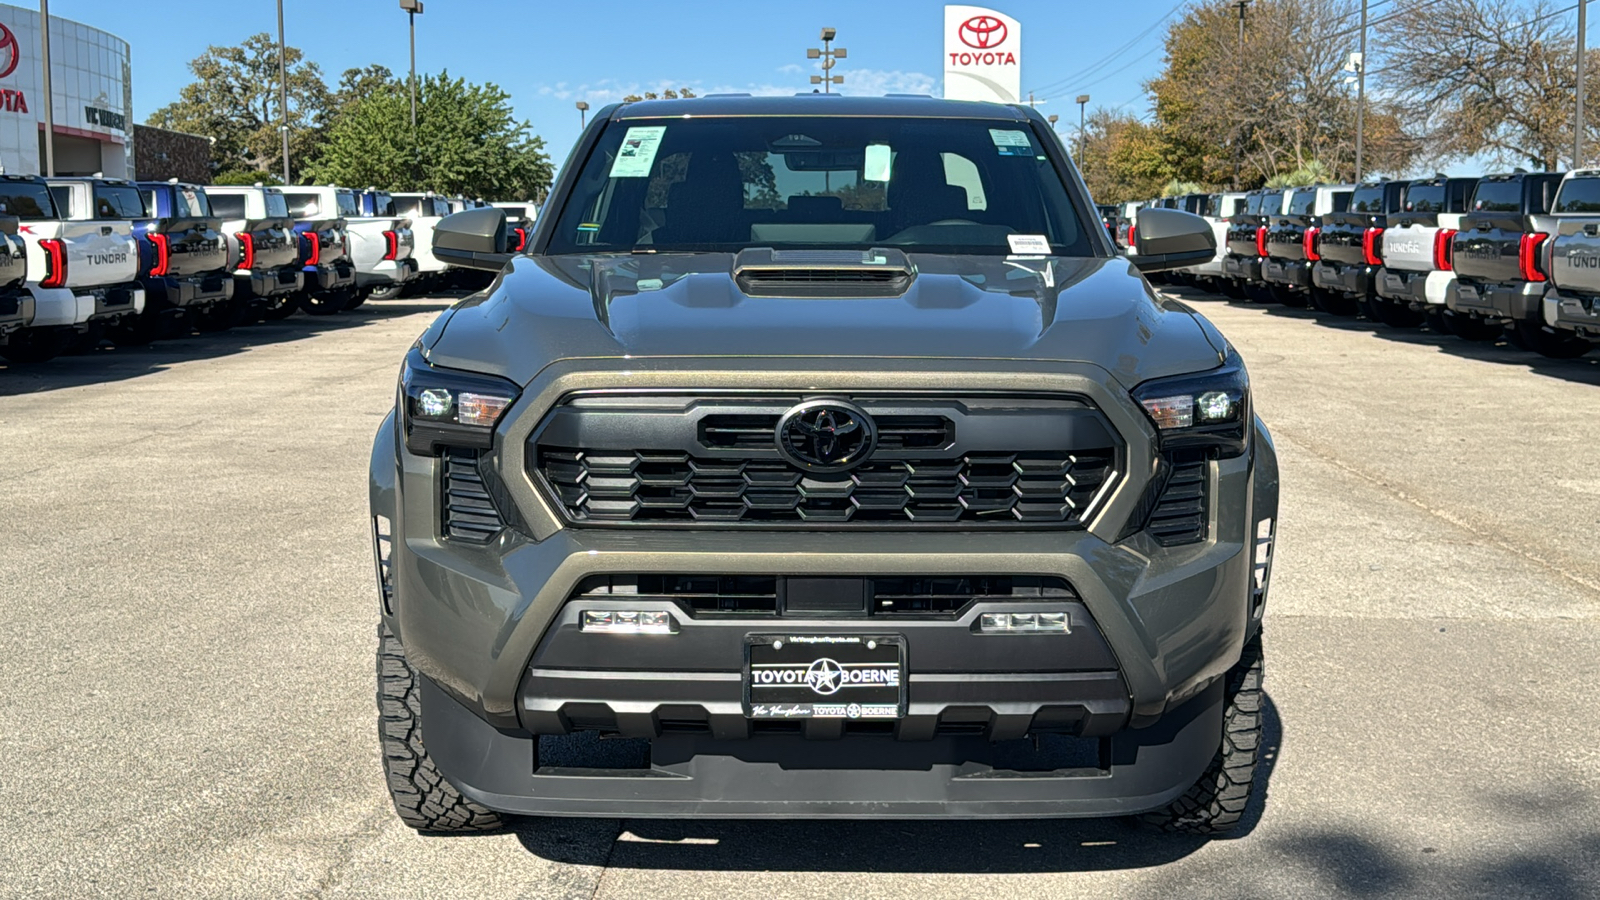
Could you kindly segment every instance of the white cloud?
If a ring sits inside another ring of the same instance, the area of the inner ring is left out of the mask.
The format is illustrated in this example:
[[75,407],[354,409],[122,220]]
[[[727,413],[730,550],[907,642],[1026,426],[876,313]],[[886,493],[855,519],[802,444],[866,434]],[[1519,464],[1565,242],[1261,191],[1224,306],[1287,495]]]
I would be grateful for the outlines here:
[[802,66],[795,63],[791,63],[778,67],[775,71],[784,74],[788,74],[792,75],[802,73],[806,69]]
[[[596,106],[621,100],[625,96],[689,87],[698,94],[723,93],[747,93],[757,96],[785,96],[810,91],[808,72],[800,65],[779,66],[778,72],[797,76],[790,81],[707,85],[703,83],[656,80],[647,82],[606,79],[575,85],[564,82],[542,85],[537,90],[540,95],[562,100],[570,99],[585,100]],[[845,81],[838,91],[847,95],[874,96],[891,93],[941,94],[935,77],[919,72],[860,69],[838,69]]]

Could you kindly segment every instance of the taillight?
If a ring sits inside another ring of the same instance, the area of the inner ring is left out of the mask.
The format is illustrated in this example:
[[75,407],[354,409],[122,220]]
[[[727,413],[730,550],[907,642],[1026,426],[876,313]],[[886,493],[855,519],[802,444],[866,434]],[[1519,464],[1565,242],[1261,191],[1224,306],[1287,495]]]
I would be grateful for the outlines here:
[[1525,233],[1520,236],[1519,247],[1519,274],[1522,280],[1529,282],[1544,282],[1546,277],[1539,264],[1538,253],[1541,246],[1549,236],[1543,233]]
[[392,231],[384,231],[383,236],[385,243],[385,252],[382,259],[386,261],[391,261],[396,260],[398,252],[398,236],[396,232]]
[[314,266],[320,263],[321,245],[320,235],[315,231],[304,233],[304,237],[308,242],[308,249],[305,255],[305,261],[303,265]]
[[1436,233],[1433,252],[1433,265],[1436,270],[1443,271],[1451,271],[1453,267],[1452,243],[1457,231],[1453,229],[1439,229]]
[[1130,254],[1136,254],[1137,234],[1137,228],[1136,224],[1130,224],[1127,235],[1127,248]]
[[1258,226],[1256,233],[1255,242],[1258,256],[1263,258],[1268,256],[1267,241],[1268,228],[1264,226]]
[[517,243],[512,252],[520,252],[526,247],[527,237],[525,228],[521,227],[516,227],[513,229],[517,236]]
[[237,266],[238,269],[247,270],[254,268],[255,254],[253,235],[249,233],[237,233],[236,237],[239,242],[241,250],[241,258]]
[[347,259],[350,258],[349,236],[347,232],[341,232],[340,241],[342,252],[342,256]]
[[153,233],[148,236],[155,251],[155,261],[148,274],[152,276],[162,276],[166,275],[170,266],[170,238],[167,234]]
[[46,275],[40,282],[40,288],[60,288],[65,286],[68,274],[67,258],[63,242],[58,239],[40,239],[39,244],[46,257]]
[[1369,265],[1377,266],[1382,265],[1381,252],[1381,238],[1384,228],[1370,227],[1364,231],[1362,247],[1364,260]]
[[1320,256],[1317,249],[1317,241],[1320,234],[1320,227],[1308,227],[1303,234],[1303,248],[1306,259],[1310,261],[1320,261]]

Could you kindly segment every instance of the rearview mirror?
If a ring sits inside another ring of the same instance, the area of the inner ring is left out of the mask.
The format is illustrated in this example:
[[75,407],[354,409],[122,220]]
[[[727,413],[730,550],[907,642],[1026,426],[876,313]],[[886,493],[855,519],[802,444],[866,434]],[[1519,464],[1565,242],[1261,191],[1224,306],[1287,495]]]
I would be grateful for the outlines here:
[[442,218],[435,227],[433,241],[433,253],[439,260],[451,265],[497,272],[504,268],[513,255],[509,250],[505,212],[497,208],[482,208],[463,211]]
[[1194,265],[1211,259],[1216,253],[1216,239],[1210,223],[1199,216],[1174,209],[1148,208],[1137,211],[1135,222],[1136,238],[1135,242],[1136,254],[1130,254],[1127,259],[1142,272],[1157,272]]

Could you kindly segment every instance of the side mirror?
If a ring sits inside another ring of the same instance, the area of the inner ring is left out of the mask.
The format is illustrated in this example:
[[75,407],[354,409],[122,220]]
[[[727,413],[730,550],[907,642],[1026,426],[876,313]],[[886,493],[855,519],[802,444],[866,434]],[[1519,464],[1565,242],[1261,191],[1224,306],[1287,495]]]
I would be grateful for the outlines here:
[[1211,259],[1216,253],[1216,239],[1210,223],[1199,216],[1174,209],[1146,208],[1136,213],[1136,254],[1130,254],[1127,259],[1142,272],[1157,272],[1194,265]]
[[433,240],[433,254],[443,262],[461,267],[500,272],[512,257],[507,239],[506,216],[498,207],[465,211],[443,217],[435,226]]

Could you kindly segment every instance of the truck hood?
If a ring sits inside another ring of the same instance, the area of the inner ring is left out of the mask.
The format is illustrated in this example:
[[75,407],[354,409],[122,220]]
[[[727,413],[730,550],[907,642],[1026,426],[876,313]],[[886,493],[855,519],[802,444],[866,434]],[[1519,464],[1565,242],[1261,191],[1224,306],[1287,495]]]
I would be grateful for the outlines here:
[[1097,258],[1010,260],[1000,257],[908,255],[916,274],[904,293],[891,297],[808,298],[751,296],[740,289],[732,274],[732,254],[690,254],[516,257],[493,286],[453,307],[423,338],[433,365],[499,374],[525,386],[545,365],[565,359],[677,357],[734,358],[974,359],[1088,363],[1106,369],[1128,388],[1150,378],[1208,370],[1219,365],[1225,350],[1220,337],[1183,304],[1159,298],[1126,260]]

